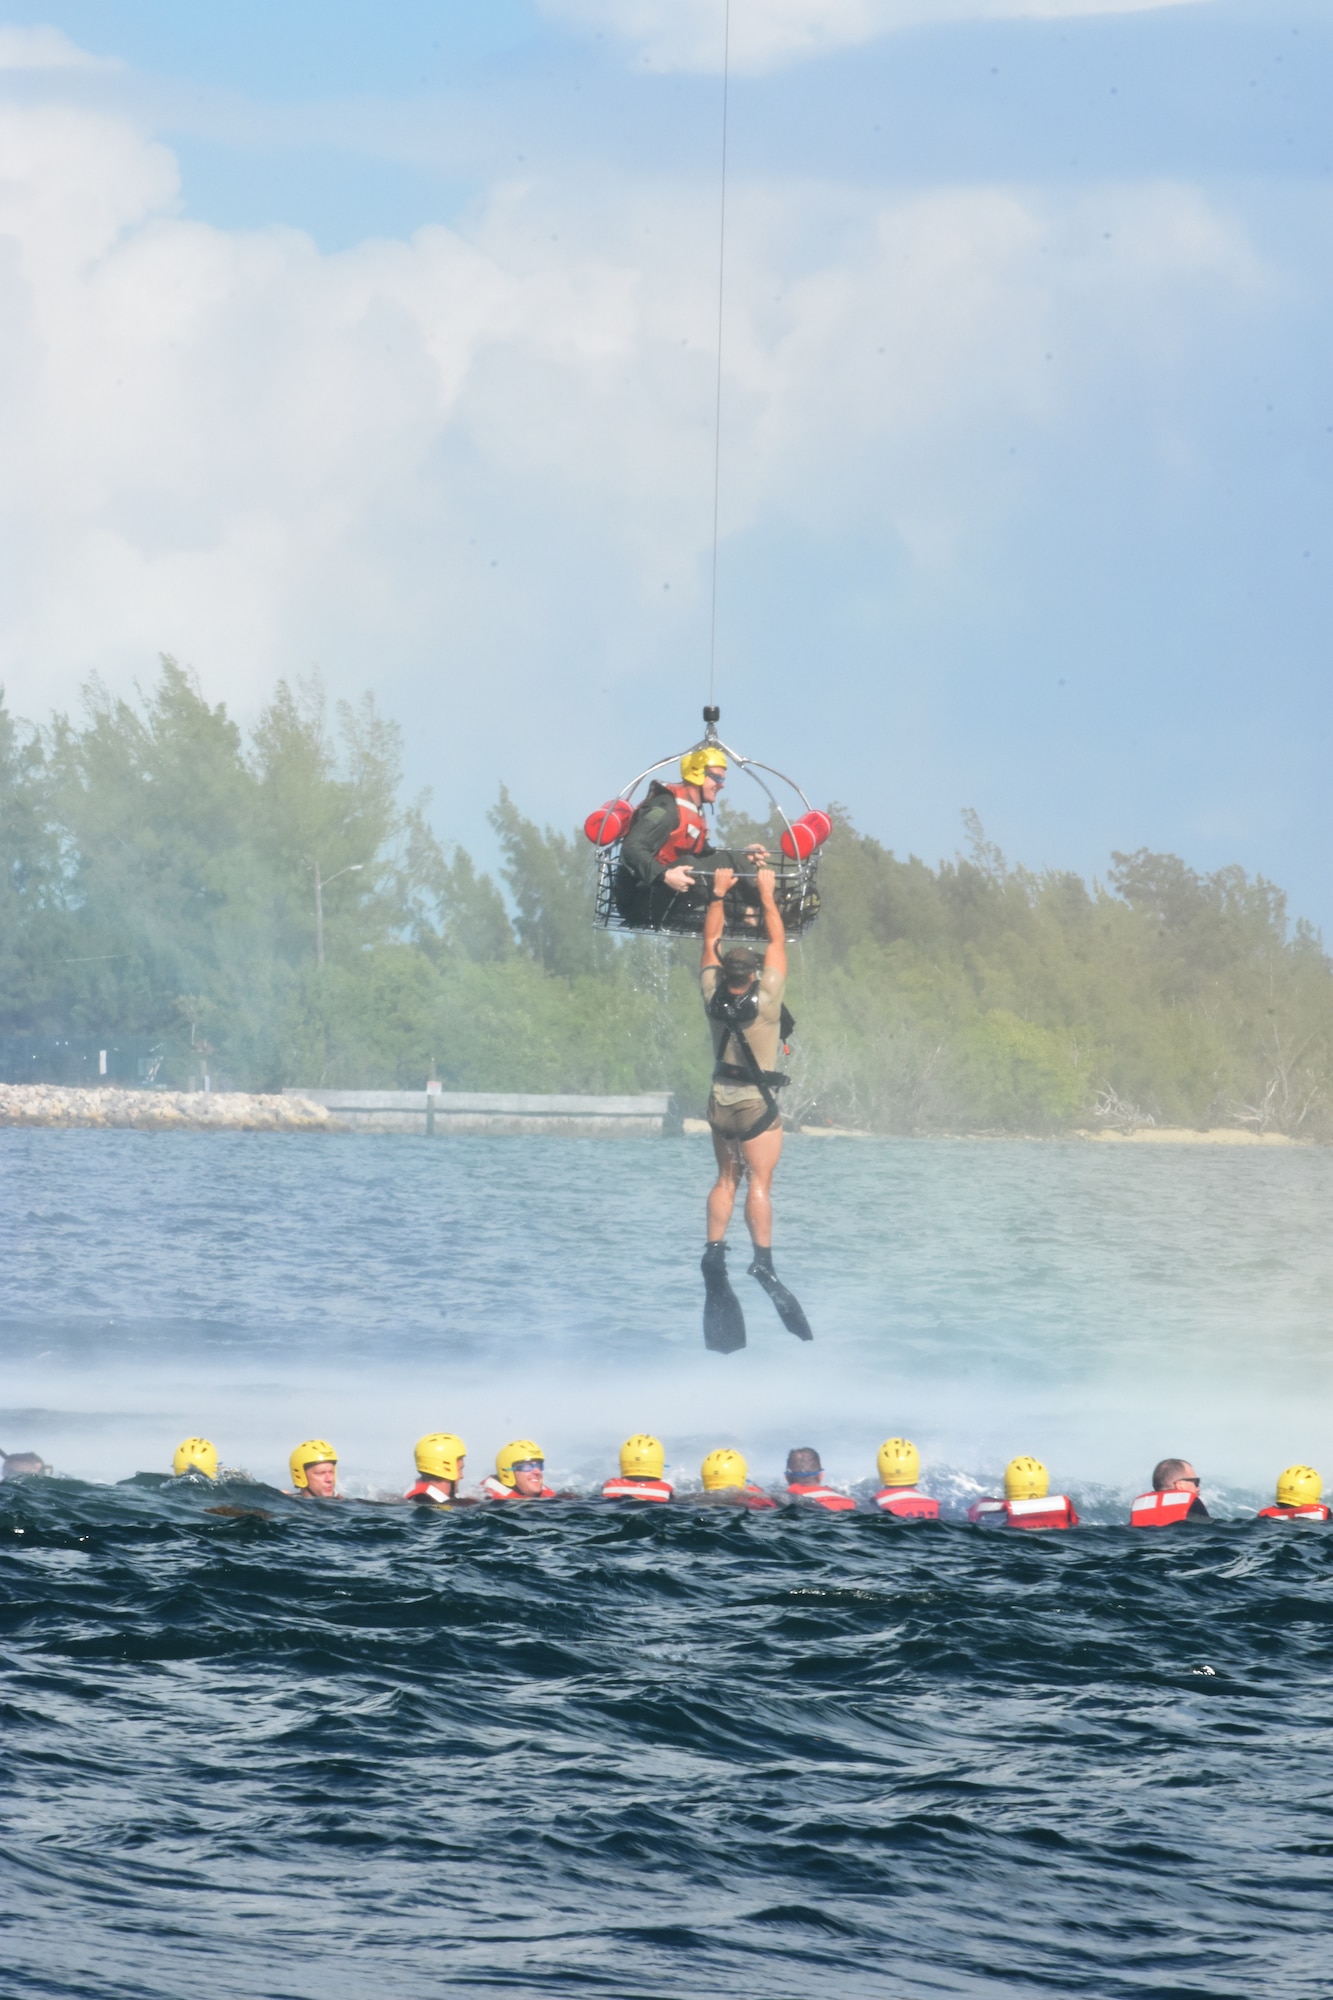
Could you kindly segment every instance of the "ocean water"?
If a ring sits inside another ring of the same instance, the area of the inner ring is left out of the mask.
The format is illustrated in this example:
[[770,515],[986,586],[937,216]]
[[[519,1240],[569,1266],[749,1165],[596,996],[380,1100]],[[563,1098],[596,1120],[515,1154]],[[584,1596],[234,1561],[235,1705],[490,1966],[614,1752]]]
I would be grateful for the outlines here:
[[[1281,1466],[1304,1459],[1332,1476],[1330,1153],[1013,1144],[792,1142],[779,1172],[777,1262],[817,1330],[812,1347],[793,1341],[734,1256],[751,1346],[731,1358],[702,1351],[698,1270],[706,1144],[2,1132],[0,1446],[42,1450],[59,1477],[0,1485],[0,1994],[130,2000],[206,1990],[214,2000],[583,1994],[924,2000],[957,1995],[1307,1996],[1333,1994],[1333,1537],[1253,1521]],[[947,1519],[919,1528],[865,1515],[623,1513],[594,1504],[433,1514],[373,1505],[302,1508],[273,1493],[123,1486],[195,1431],[275,1488],[296,1439],[333,1438],[345,1490],[367,1502],[403,1492],[417,1434],[458,1429],[477,1477],[507,1436],[536,1436],[554,1483],[592,1493],[630,1430],[656,1430],[683,1489],[713,1445],[737,1444],[766,1484],[793,1443],[820,1447],[829,1477],[868,1493],[883,1436],[913,1435]],[[1062,1537],[984,1536],[964,1523],[966,1505],[1016,1452],[1040,1455],[1088,1525]],[[1215,1525],[1157,1537],[1124,1528],[1128,1501],[1167,1452],[1197,1464]]]

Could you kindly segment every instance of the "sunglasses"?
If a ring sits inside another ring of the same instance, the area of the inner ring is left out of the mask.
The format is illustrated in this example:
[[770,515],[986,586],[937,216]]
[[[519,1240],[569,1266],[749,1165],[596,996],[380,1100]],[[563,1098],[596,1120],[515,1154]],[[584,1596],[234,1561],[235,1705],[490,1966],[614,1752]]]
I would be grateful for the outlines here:
[[1179,1483],[1188,1484],[1192,1484],[1197,1488],[1201,1486],[1201,1481],[1200,1477],[1196,1475],[1190,1476],[1183,1476]]
[[512,1468],[515,1473],[532,1470],[544,1470],[544,1459],[515,1461]]

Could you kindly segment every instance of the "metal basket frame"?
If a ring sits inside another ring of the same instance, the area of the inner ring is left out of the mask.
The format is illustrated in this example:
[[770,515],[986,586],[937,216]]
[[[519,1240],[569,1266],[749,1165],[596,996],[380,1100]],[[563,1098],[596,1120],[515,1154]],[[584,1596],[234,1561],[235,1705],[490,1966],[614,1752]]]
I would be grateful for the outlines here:
[[[647,766],[615,797],[636,804],[635,793],[660,771],[678,763],[690,749],[715,746],[725,753],[729,766],[749,774],[761,788],[789,834],[793,823],[769,779],[775,779],[800,800],[803,813],[811,811],[811,801],[793,778],[760,760],[748,758],[720,738],[707,712],[705,738]],[[628,923],[616,908],[613,889],[621,841],[599,849],[594,926],[608,932],[630,935],[699,937],[702,933],[705,907],[682,903],[678,919],[670,914],[658,927]],[[780,853],[768,863],[775,876],[775,893],[788,941],[795,941],[816,919],[818,912],[817,872],[820,849],[816,848],[804,861],[793,860]],[[722,936],[731,939],[754,940],[755,927],[735,921],[728,911]],[[756,880],[757,871],[739,870],[738,879]],[[705,880],[711,871],[704,867],[693,871]]]

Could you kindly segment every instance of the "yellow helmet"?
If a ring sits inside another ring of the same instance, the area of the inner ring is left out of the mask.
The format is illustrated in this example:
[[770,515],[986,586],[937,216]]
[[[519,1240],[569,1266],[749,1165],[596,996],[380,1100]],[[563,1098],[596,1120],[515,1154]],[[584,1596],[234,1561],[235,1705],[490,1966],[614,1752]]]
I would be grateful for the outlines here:
[[219,1467],[219,1455],[214,1445],[209,1440],[196,1436],[184,1440],[176,1449],[172,1461],[172,1472],[178,1476],[192,1471],[201,1473],[211,1479],[216,1479]]
[[422,1437],[415,1446],[415,1464],[417,1472],[425,1476],[457,1481],[461,1476],[462,1464],[466,1450],[465,1442],[453,1433],[434,1433]]
[[648,1434],[634,1434],[621,1446],[619,1456],[621,1476],[661,1479],[664,1471],[664,1449],[660,1441]]
[[1004,1481],[1005,1498],[1010,1499],[1045,1498],[1049,1490],[1049,1475],[1047,1469],[1041,1462],[1030,1456],[1020,1456],[1010,1461],[1005,1470]]
[[701,785],[709,769],[719,769],[725,771],[728,767],[728,760],[724,752],[715,744],[703,744],[684,754],[680,761],[681,780],[687,784]]
[[509,1442],[496,1455],[496,1474],[503,1485],[512,1488],[516,1486],[515,1465],[526,1460],[544,1460],[545,1455],[540,1445],[530,1439],[522,1439]]
[[920,1475],[920,1458],[916,1447],[908,1440],[895,1437],[886,1440],[880,1447],[877,1458],[878,1475],[885,1486],[914,1486]]
[[1303,1506],[1319,1503],[1322,1492],[1322,1481],[1317,1471],[1310,1466],[1298,1464],[1287,1468],[1278,1478],[1276,1493],[1277,1504],[1281,1506]]
[[718,1448],[706,1456],[700,1468],[705,1491],[744,1489],[748,1470],[746,1460],[738,1451],[730,1448]]
[[311,1439],[297,1446],[290,1456],[289,1464],[293,1487],[303,1491],[308,1485],[306,1470],[311,1465],[326,1462],[337,1462],[337,1451],[327,1440]]

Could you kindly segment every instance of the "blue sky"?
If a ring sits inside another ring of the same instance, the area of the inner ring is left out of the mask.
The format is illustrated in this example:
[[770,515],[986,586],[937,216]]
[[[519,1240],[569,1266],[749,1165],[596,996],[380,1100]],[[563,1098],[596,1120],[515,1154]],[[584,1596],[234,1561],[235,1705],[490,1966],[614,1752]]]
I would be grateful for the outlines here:
[[[411,780],[432,786],[439,832],[471,842],[501,778],[534,815],[567,826],[651,757],[693,737],[707,682],[721,0],[621,0],[204,8],[85,1],[0,27],[0,395],[10,448],[1,467],[0,669],[17,712],[41,716],[93,671],[124,687],[172,650],[246,717],[278,676],[320,669],[335,694],[371,686],[407,730]],[[1326,5],[970,0],[734,0],[717,682],[727,732],[901,852],[951,853],[966,805],[1014,859],[1096,873],[1114,848],[1154,847],[1268,873],[1333,937],[1328,808],[1332,295],[1329,103],[1333,18]]]

